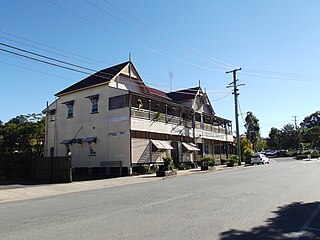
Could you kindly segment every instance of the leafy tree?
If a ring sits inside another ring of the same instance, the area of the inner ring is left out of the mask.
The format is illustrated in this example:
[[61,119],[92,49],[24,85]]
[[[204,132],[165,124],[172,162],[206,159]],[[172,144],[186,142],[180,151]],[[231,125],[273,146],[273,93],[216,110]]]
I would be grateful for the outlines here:
[[274,127],[272,127],[269,133],[269,138],[267,138],[267,144],[269,149],[280,149],[282,148],[281,144],[282,136],[281,130],[278,129]]
[[15,153],[13,152],[26,153],[36,156],[42,156],[43,152],[44,132],[45,127],[44,118],[41,114],[31,114],[29,115],[21,115],[14,118],[10,120],[6,123],[0,128],[0,136],[2,136],[1,146],[1,151],[4,152]]
[[315,111],[317,112],[313,113],[309,116],[305,117],[303,121],[300,125],[302,128],[311,128],[316,126],[320,126],[320,111]]
[[292,124],[289,123],[284,126],[281,131],[282,137],[281,141],[281,145],[283,149],[297,149],[299,148],[299,144],[301,141],[301,135],[299,129],[295,129],[297,128]]
[[246,117],[245,119],[246,125],[245,123],[246,132],[245,134],[248,140],[253,144],[253,148],[255,149],[256,148],[256,144],[260,139],[261,138],[260,134],[260,130],[259,121],[255,115],[254,116],[252,112],[248,112]]
[[304,143],[308,143],[305,145],[309,145],[313,147],[320,147],[320,126],[313,126],[315,127],[308,128],[304,128],[302,131],[302,138]]
[[255,147],[255,150],[259,152],[264,150],[267,149],[268,149],[267,140],[262,138],[258,140]]
[[246,138],[248,137],[242,136],[241,135],[240,141],[241,153],[242,159],[246,161],[250,160],[253,155],[253,151],[252,149],[253,145],[249,139]]

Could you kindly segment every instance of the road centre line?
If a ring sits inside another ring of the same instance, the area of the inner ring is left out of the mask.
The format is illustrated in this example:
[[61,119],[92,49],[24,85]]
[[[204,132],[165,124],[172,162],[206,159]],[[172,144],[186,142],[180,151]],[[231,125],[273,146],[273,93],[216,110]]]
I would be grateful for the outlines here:
[[296,235],[294,239],[293,237],[293,240],[299,240],[301,236],[302,236],[304,232],[308,227],[316,215],[319,213],[320,209],[320,205],[319,203],[317,207],[314,211],[309,217],[304,224],[300,230]]
[[176,197],[163,200],[155,202],[148,204],[143,205],[142,207],[147,207],[159,204],[164,203],[178,199],[187,197],[192,195],[194,194],[187,194],[185,195],[184,195]]

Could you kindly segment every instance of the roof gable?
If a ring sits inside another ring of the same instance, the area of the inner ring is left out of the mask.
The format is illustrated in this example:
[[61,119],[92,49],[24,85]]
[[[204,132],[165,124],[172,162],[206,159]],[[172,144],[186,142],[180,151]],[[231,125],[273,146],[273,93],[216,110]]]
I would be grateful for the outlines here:
[[128,61],[123,63],[122,63],[102,70],[78,82],[55,94],[55,96],[59,96],[67,93],[90,87],[96,85],[100,84],[107,83],[115,76],[120,73],[123,68],[131,62]]
[[186,100],[195,99],[195,97],[197,94],[200,89],[201,91],[201,88],[199,87],[195,87],[193,88],[192,88],[181,90],[175,92],[171,92],[167,93],[167,96],[171,98],[173,101],[177,101],[177,102]]

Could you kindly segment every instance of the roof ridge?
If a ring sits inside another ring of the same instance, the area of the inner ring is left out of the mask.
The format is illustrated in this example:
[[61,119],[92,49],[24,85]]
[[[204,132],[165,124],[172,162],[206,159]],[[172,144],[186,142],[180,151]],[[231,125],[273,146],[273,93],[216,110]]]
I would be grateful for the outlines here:
[[129,61],[127,61],[122,63],[100,70],[85,78],[75,83],[61,91],[55,94],[55,96],[57,96],[85,88],[104,83],[108,82],[115,76],[129,63],[132,63]]

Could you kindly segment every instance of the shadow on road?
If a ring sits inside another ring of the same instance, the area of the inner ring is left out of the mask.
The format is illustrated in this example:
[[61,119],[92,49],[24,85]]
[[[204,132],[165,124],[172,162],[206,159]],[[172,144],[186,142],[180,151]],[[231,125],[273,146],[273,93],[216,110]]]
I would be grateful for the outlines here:
[[245,231],[233,229],[223,232],[219,235],[221,240],[253,240],[257,239],[262,240],[287,239],[304,240],[315,240],[320,239],[320,202],[304,203],[296,202],[288,205],[280,206],[277,211],[272,212],[276,214],[276,216],[272,218],[266,219],[266,225],[255,227],[248,231]]

